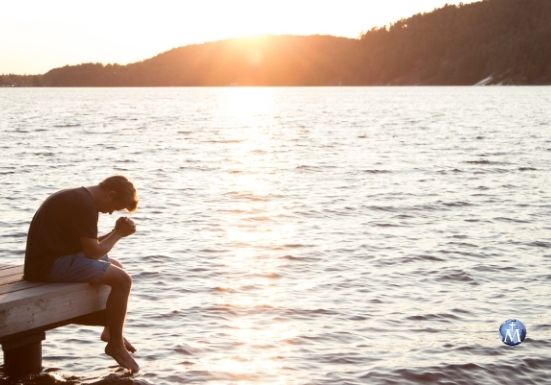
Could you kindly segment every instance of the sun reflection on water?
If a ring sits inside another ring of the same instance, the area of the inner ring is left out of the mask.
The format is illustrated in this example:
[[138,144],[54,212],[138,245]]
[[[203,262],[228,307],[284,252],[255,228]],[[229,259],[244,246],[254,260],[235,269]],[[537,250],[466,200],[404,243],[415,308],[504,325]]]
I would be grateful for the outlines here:
[[234,383],[257,382],[264,384],[285,382],[282,364],[277,358],[285,355],[286,345],[280,341],[291,337],[291,331],[274,316],[275,299],[278,294],[278,281],[281,275],[279,268],[280,263],[274,251],[283,239],[295,230],[293,225],[279,219],[286,214],[277,198],[281,196],[280,187],[265,174],[265,170],[272,168],[273,158],[272,150],[273,142],[272,122],[275,112],[274,89],[231,88],[227,90],[220,102],[218,118],[223,122],[231,121],[232,131],[220,131],[223,136],[225,161],[233,171],[242,169],[247,171],[226,173],[219,185],[220,193],[227,197],[222,226],[225,236],[224,243],[230,254],[221,261],[226,269],[221,286],[231,289],[219,292],[219,304],[231,310],[233,314],[228,321],[226,332],[231,343],[231,350],[209,363],[209,370],[222,380],[230,380]]
[[220,95],[218,107],[218,114],[227,117],[232,117],[244,125],[257,125],[266,123],[266,116],[274,113],[276,108],[275,95],[277,91],[273,88],[265,87],[231,87],[224,90]]

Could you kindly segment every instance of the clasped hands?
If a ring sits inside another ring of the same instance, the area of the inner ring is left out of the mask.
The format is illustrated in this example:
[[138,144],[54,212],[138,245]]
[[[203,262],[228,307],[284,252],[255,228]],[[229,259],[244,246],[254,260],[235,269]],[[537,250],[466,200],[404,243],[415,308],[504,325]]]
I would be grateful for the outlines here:
[[122,237],[125,237],[135,233],[136,229],[134,222],[129,218],[127,217],[121,217],[117,219],[115,226],[115,231],[119,233]]

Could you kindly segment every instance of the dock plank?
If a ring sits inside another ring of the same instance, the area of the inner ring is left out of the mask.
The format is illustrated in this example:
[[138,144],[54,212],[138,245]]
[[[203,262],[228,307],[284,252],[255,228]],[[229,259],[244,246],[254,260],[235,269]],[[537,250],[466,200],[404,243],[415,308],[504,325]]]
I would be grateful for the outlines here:
[[0,271],[0,278],[11,276],[19,274],[22,276],[23,272],[23,267],[22,265],[20,266],[12,266],[12,267],[1,270]]
[[35,287],[43,286],[49,284],[46,282],[35,282],[20,280],[16,280],[8,283],[2,283],[0,286],[0,295],[30,288]]
[[21,273],[15,273],[13,274],[8,276],[0,277],[0,285],[10,284],[11,283],[22,280],[23,274]]
[[32,282],[22,280],[23,266],[16,266],[0,270],[0,338],[62,322],[105,309],[106,300],[111,288],[105,285],[92,285],[88,283],[60,283]]

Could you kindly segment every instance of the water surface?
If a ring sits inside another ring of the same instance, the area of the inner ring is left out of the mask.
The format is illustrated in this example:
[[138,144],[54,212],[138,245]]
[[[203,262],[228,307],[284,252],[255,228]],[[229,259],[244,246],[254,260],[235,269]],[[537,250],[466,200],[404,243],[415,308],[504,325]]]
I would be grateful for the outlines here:
[[[134,217],[139,232],[116,246],[110,255],[120,260],[135,279],[125,334],[139,349],[135,357],[143,369],[133,380],[145,384],[378,384],[544,384],[551,378],[550,241],[551,89],[547,87],[322,88],[0,89],[0,263],[22,264],[27,226],[40,203],[57,189],[94,184],[110,174],[123,174],[135,181],[142,202]],[[104,353],[97,328],[72,326],[48,332],[43,348],[45,370],[58,381],[73,383],[124,382],[124,375]],[[500,342],[497,329],[508,318],[520,318],[529,329],[526,341],[513,349]],[[118,215],[100,217],[100,230],[109,232]]]

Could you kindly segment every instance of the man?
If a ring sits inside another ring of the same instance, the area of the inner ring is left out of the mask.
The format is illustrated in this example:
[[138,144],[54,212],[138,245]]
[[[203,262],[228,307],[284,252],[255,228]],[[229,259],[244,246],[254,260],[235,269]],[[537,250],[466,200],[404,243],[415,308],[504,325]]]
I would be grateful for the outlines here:
[[132,280],[119,262],[106,255],[120,239],[135,233],[135,224],[127,217],[119,217],[113,230],[107,234],[98,237],[97,231],[98,213],[110,213],[125,209],[131,212],[136,209],[138,201],[136,191],[132,183],[122,176],[111,176],[97,185],[63,190],[53,194],[45,200],[33,217],[28,233],[25,257],[24,279],[36,281],[65,282],[87,282],[110,285],[111,289],[106,306],[106,326],[100,338],[107,343],[105,353],[113,357],[119,364],[134,373],[140,369],[131,354],[135,349],[123,336],[123,328]]

